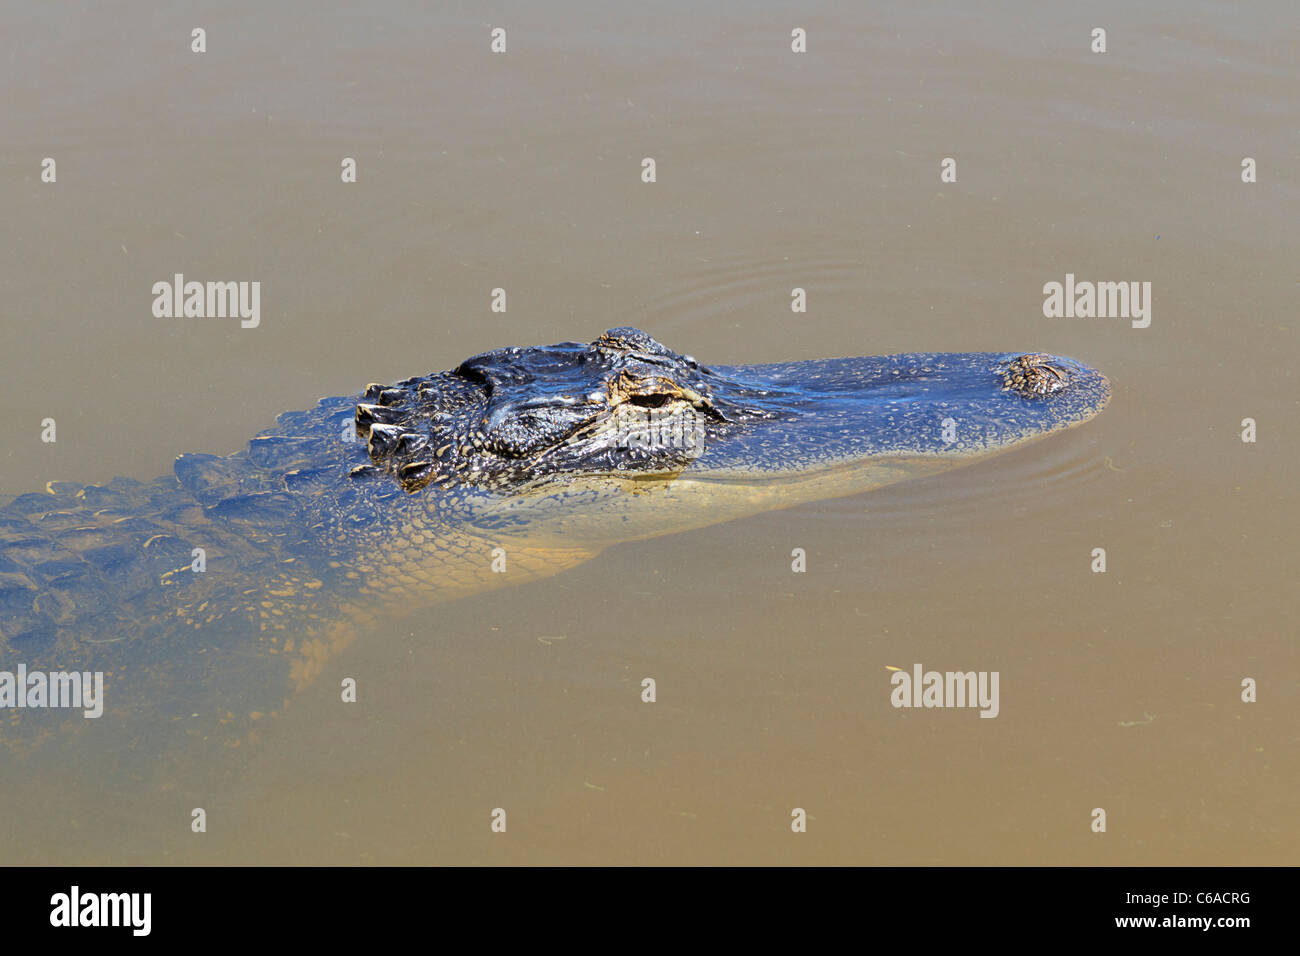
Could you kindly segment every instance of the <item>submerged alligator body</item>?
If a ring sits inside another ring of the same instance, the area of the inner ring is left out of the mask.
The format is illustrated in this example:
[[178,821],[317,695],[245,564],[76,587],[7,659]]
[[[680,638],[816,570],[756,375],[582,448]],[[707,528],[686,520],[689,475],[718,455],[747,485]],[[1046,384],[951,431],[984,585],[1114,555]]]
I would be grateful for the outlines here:
[[[52,481],[45,492],[21,495],[0,509],[0,672],[105,672],[104,723],[146,709],[149,725],[176,720],[198,741],[220,724],[274,712],[361,629],[436,602],[556,573],[589,559],[613,543],[668,534],[816,499],[852,494],[960,465],[1082,423],[1101,411],[1111,392],[1103,375],[1072,360],[1037,354],[914,354],[730,367],[702,365],[633,328],[607,331],[593,343],[500,349],[469,359],[455,369],[322,401],[311,411],[288,413],[234,456],[181,454],[171,475],[148,483],[119,478],[99,487]],[[0,738],[31,741],[54,732],[70,713],[16,707],[0,683]]]

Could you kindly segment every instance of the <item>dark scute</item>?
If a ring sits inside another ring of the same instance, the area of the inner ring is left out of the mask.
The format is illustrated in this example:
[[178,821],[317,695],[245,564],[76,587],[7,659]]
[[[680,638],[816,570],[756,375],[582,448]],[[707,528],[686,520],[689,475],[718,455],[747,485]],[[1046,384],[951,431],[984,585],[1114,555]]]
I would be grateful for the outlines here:
[[28,566],[46,561],[64,553],[63,549],[47,538],[39,535],[29,534],[24,536],[8,538],[4,543],[5,552],[7,556]]
[[34,570],[40,574],[42,578],[49,579],[71,574],[84,573],[86,569],[83,561],[79,556],[68,555],[56,557],[52,559],[35,565]]
[[337,420],[341,423],[344,418],[352,416],[355,400],[347,396],[322,398],[314,410],[285,412],[276,417],[276,427],[279,433],[289,435],[304,435],[317,433],[321,427],[324,420]]
[[[84,583],[94,583],[95,573],[92,567],[83,561],[61,573],[50,576],[46,586],[67,589],[75,588]],[[45,566],[34,570],[45,572]]]
[[[117,533],[117,529],[110,527],[78,527],[54,533],[54,540],[62,547],[74,551],[82,551],[88,548],[100,546],[122,540],[121,535]],[[85,516],[79,516],[84,520]]]
[[59,629],[55,623],[43,618],[34,618],[26,621],[18,622],[12,634],[7,629],[11,622],[6,621],[6,635],[8,642],[17,653],[33,654],[51,647],[56,643]]
[[14,572],[0,572],[0,601],[8,601],[16,595],[28,594],[28,601],[37,589],[35,582],[25,574]]
[[263,468],[288,468],[301,461],[308,459],[312,452],[320,448],[320,443],[318,439],[281,436],[260,436],[251,440],[248,447],[248,459],[254,464]]
[[52,495],[40,493],[27,493],[17,497],[7,505],[7,509],[14,513],[27,515],[34,514],[42,514],[50,511],[57,507],[57,499]]
[[193,550],[195,543],[174,535],[167,534],[159,536],[147,538],[142,542],[142,550],[147,560],[171,563],[174,567],[189,563],[193,556]]
[[75,495],[84,506],[92,509],[109,506],[119,501],[119,492],[111,487],[96,485],[88,485]]
[[39,590],[30,579],[22,574],[0,574],[0,633],[11,640],[13,635],[24,633],[45,620],[43,616],[36,612],[35,603]]
[[400,419],[402,413],[400,409],[372,404],[361,403],[356,406],[355,417],[355,422],[358,428],[362,429],[377,424],[390,424]]
[[511,350],[503,349],[477,356],[463,362],[454,370],[455,374],[473,383],[482,387],[487,395],[491,396],[494,386],[488,371],[490,367],[500,361]]
[[24,533],[30,533],[32,529],[29,519],[23,516],[11,514],[0,510],[0,536],[7,540],[11,537]]
[[221,501],[209,509],[208,515],[226,520],[255,522],[264,525],[267,529],[288,524],[297,515],[297,505],[291,494],[283,493],[260,492],[250,494],[240,495]]
[[76,616],[76,602],[70,595],[57,589],[47,588],[36,597],[34,604],[34,610],[36,614],[46,619],[60,624],[70,622]]
[[333,486],[336,480],[336,473],[334,469],[328,468],[303,468],[288,472],[284,476],[285,486],[292,491],[300,491],[310,489],[321,489]]
[[60,507],[64,506],[63,499],[72,499],[83,486],[81,483],[65,481],[54,481],[49,483],[47,490],[51,496],[60,499]]
[[633,327],[615,327],[604,332],[593,344],[602,348],[618,349],[665,357],[676,354],[643,331]]
[[147,483],[134,479],[120,476],[112,479],[106,486],[120,495],[131,495],[147,487]]
[[137,556],[138,546],[133,542],[121,542],[87,549],[80,552],[81,558],[102,571],[111,571],[121,568],[131,566]]
[[367,445],[369,453],[372,458],[387,457],[395,449],[402,433],[401,429],[397,426],[384,424],[376,424],[371,426]]
[[253,472],[250,462],[246,459],[235,456],[227,458],[206,454],[187,454],[178,457],[174,466],[174,472],[181,485],[202,504],[207,507],[213,506],[228,498],[256,491],[260,476]]
[[414,491],[427,484],[434,474],[434,466],[432,462],[421,461],[403,465],[399,470],[399,477],[408,491]]
[[428,441],[426,437],[415,432],[403,432],[398,441],[397,452],[403,455],[409,455],[419,451],[427,445]]
[[489,431],[486,437],[487,446],[496,453],[512,457],[524,457],[536,451],[558,443],[577,427],[586,418],[580,411],[567,409],[556,409],[541,413],[515,413],[503,416],[498,424]]

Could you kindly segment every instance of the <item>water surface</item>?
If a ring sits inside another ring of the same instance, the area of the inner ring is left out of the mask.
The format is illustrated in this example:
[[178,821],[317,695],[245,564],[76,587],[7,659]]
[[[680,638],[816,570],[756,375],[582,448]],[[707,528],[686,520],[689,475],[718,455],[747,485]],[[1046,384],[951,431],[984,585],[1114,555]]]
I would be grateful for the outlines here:
[[[634,324],[707,365],[910,351],[1038,350],[1073,356],[1107,372],[1116,389],[1109,410],[1084,428],[966,470],[612,550],[554,579],[446,605],[367,632],[217,781],[185,777],[139,794],[111,763],[38,764],[0,789],[0,857],[6,862],[1295,864],[1297,857],[1296,445],[1297,128],[1300,35],[1287,3],[991,4],[802,5],[661,3],[633,10],[568,0],[539,10],[460,4],[233,4],[197,11],[31,5],[2,12],[0,180],[4,209],[0,492],[168,473],[178,452],[233,452],[284,409],[440,368],[492,347],[591,339],[608,326]],[[262,281],[262,324],[153,318],[151,285],[174,275]],[[888,666],[1000,672],[1001,714],[891,708]],[[1152,322],[1043,318],[1043,283],[1078,278],[1153,283]],[[349,675],[364,689],[357,706],[340,706],[334,688]],[[488,52],[491,27],[508,28],[508,54]],[[189,832],[190,807],[209,810],[209,833]],[[342,157],[358,159],[358,183],[339,183]],[[809,811],[808,833],[789,833],[791,808]],[[644,676],[658,679],[659,703],[639,703]],[[809,53],[789,52],[792,28],[808,30]],[[1094,26],[1108,29],[1108,53],[1088,51]],[[509,810],[507,834],[489,832],[493,807]],[[42,157],[57,158],[58,183],[40,183]],[[1089,832],[1092,808],[1107,808],[1108,833]],[[193,27],[207,29],[208,53],[188,51]],[[1259,703],[1240,702],[1244,677],[1259,680]],[[958,182],[939,182],[941,158],[957,159]],[[39,442],[44,417],[58,420],[58,443]],[[791,549],[807,550],[808,573],[790,573]],[[1259,183],[1239,181],[1245,156],[1257,159]],[[808,290],[808,313],[790,312],[794,286]],[[658,182],[639,181],[644,156],[657,159]],[[493,288],[507,289],[508,312],[490,311]],[[1240,441],[1242,418],[1258,422],[1258,442]],[[1089,571],[1095,547],[1107,549],[1108,572]]]

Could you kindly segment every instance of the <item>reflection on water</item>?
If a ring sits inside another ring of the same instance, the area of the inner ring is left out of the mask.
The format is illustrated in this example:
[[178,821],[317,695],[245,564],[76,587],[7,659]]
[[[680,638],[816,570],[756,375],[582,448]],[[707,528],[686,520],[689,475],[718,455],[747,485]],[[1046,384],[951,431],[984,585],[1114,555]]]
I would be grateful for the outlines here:
[[[1111,4],[1068,13],[1019,2],[976,17],[961,6],[697,11],[685,3],[625,12],[579,3],[509,17],[510,54],[493,59],[482,15],[392,3],[358,16],[339,4],[291,13],[249,5],[205,14],[209,52],[188,53],[190,23],[139,5],[72,12],[38,5],[4,12],[5,34],[28,38],[0,67],[8,111],[0,169],[5,199],[6,369],[0,492],[166,473],[180,451],[230,452],[286,408],[454,364],[489,347],[590,339],[607,327],[632,323],[706,363],[726,364],[907,351],[1040,350],[1086,360],[1116,384],[1111,407],[1087,427],[955,473],[651,541],[619,545],[565,575],[376,624],[249,746],[142,786],[89,747],[8,764],[0,799],[0,844],[6,862],[347,862],[1294,863],[1297,711],[1293,483],[1296,188],[1291,175],[1296,32],[1279,2],[1241,9]],[[150,286],[175,274],[262,282],[261,324],[153,318]],[[1153,324],[1042,317],[1042,287],[1067,274],[1153,283]],[[1000,672],[1001,714],[891,708],[888,667]],[[1110,52],[1087,51],[1095,22],[1107,24]],[[788,53],[791,27],[809,30],[809,54]],[[337,702],[343,677],[358,679],[358,704]],[[339,183],[340,160],[358,159],[358,183]],[[57,184],[39,182],[42,157],[58,159]],[[791,808],[808,810],[808,833],[790,834]],[[1240,183],[1243,156],[1259,161],[1259,182]],[[190,833],[191,808],[208,810],[208,833]],[[38,441],[45,416],[59,420],[56,444]],[[1259,681],[1259,703],[1241,703],[1242,679]],[[657,158],[658,182],[639,181],[643,157]],[[957,159],[957,183],[939,182],[942,158]],[[1108,810],[1108,833],[1090,832],[1093,808]],[[506,835],[489,831],[495,807],[510,814]],[[792,288],[807,290],[808,312],[790,312]],[[1258,442],[1240,442],[1243,418],[1258,422]],[[644,677],[657,680],[657,703],[640,702]],[[508,312],[489,310],[496,287],[508,290]]]
[[770,321],[781,322],[790,314],[794,289],[813,290],[818,297],[866,298],[870,271],[863,260],[846,255],[834,248],[809,250],[806,254],[793,256],[788,246],[779,258],[759,258],[749,255],[718,259],[702,259],[683,268],[671,286],[630,309],[634,324],[659,330],[659,334],[669,339],[692,334],[695,329],[739,322],[754,316],[766,316]]

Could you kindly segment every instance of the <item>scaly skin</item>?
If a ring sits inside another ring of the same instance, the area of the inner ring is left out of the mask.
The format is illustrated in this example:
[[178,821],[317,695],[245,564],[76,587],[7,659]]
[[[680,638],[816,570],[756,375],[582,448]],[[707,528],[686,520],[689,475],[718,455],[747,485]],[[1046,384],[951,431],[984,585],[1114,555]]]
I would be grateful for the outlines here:
[[[1110,386],[1099,373],[1066,359],[1036,354],[924,354],[707,369],[633,329],[614,329],[591,344],[497,350],[469,360],[453,371],[369,388],[359,397],[325,399],[312,411],[286,414],[235,456],[181,455],[171,476],[146,483],[118,479],[102,487],[52,482],[44,494],[21,495],[0,510],[0,671],[105,671],[105,721],[119,727],[124,747],[174,722],[195,740],[229,738],[227,731],[273,715],[359,632],[431,604],[555,574],[589,559],[611,544],[697,528],[749,514],[862,491],[970,462],[1086,421],[1105,407]],[[27,745],[82,719],[79,711],[0,709],[0,736]],[[629,424],[651,418],[664,428],[654,442],[628,441]],[[683,425],[698,429],[700,444],[682,447]],[[194,571],[198,548],[207,566]]]
[[[145,484],[120,479],[103,487],[53,484],[44,495],[23,495],[0,512],[0,670],[105,671],[105,722],[137,717],[143,703],[152,723],[181,721],[189,734],[204,738],[237,719],[271,717],[363,629],[432,604],[557,573],[591,557],[590,549],[516,546],[505,536],[490,540],[403,492],[386,498],[368,489],[342,505],[339,496],[314,487],[281,499],[241,500],[224,484],[215,501],[187,470],[197,464],[205,475],[233,465],[243,486],[279,483],[305,457],[346,485],[348,467],[366,446],[340,438],[356,403],[327,401],[312,413],[283,416],[279,436],[294,438],[295,460],[287,463],[254,453],[263,466],[253,466],[247,454],[178,465],[176,477]],[[0,736],[19,741],[38,739],[78,712],[0,708]],[[504,573],[493,571],[493,548],[508,546]],[[194,571],[194,549],[203,549],[205,569]]]

